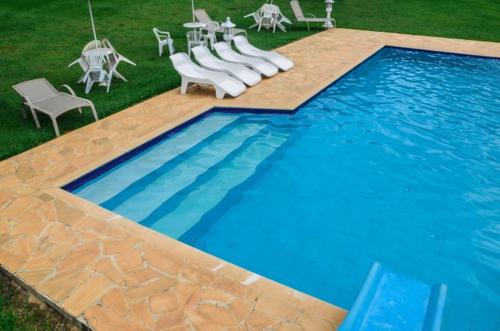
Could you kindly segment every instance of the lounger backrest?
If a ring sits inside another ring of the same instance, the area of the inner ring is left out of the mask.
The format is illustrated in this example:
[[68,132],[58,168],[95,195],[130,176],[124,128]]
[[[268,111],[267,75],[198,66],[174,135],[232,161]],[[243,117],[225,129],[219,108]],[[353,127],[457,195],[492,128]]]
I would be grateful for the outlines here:
[[236,45],[250,45],[246,37],[242,36],[235,36],[233,39],[233,41],[235,44]]
[[175,68],[192,62],[187,54],[185,53],[179,52],[181,53],[177,53],[170,56],[170,58]]
[[205,9],[196,9],[194,12],[196,18],[199,22],[207,24],[211,22],[212,22],[212,20],[209,16]]
[[59,93],[45,78],[40,78],[20,83],[12,86],[20,95],[31,102],[35,102],[53,97]]
[[291,6],[294,14],[297,20],[305,18],[304,17],[304,15],[302,9],[298,0],[293,0],[289,2]]
[[207,47],[205,46],[195,46],[197,47],[193,47],[191,50],[195,56],[196,59],[205,58],[210,57],[211,53]]

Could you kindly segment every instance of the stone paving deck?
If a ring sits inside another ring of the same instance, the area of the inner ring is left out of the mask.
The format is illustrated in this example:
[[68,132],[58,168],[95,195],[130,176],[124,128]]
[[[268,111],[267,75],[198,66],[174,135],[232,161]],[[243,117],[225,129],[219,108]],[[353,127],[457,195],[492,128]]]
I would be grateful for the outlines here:
[[0,163],[0,266],[67,314],[96,330],[335,330],[345,315],[344,310],[264,278],[255,278],[252,273],[148,229],[61,190],[60,186],[137,146],[215,106],[229,107],[293,109],[385,45],[500,57],[500,43],[457,40],[397,34],[338,29],[323,32],[283,47],[279,50],[296,62],[296,69],[264,81],[236,99],[217,100],[210,88],[192,88],[188,96],[181,96],[178,89],[157,96]]

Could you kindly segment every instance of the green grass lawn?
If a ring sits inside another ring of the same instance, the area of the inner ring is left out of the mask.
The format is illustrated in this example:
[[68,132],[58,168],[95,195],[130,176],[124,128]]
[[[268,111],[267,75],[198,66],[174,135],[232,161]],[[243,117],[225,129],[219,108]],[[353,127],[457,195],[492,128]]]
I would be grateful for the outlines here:
[[[27,121],[22,118],[19,98],[10,86],[18,82],[44,76],[56,86],[66,83],[73,87],[78,95],[84,96],[83,85],[77,85],[76,81],[81,74],[76,65],[68,70],[67,65],[78,57],[84,44],[92,39],[91,29],[85,0],[2,0],[0,4],[0,86],[0,159],[4,159],[42,143],[55,137],[49,118],[40,115],[42,129],[37,130],[31,117]],[[178,86],[180,81],[170,64],[167,56],[158,58],[157,45],[151,30],[153,26],[170,31],[176,43],[177,50],[185,51],[185,31],[181,24],[191,19],[190,0],[94,0],[93,8],[99,38],[107,37],[120,52],[137,63],[137,68],[122,64],[119,69],[130,82],[124,83],[115,79],[110,93],[106,94],[104,88],[95,87],[88,96],[95,104],[101,118],[109,115],[147,98]],[[500,41],[500,2],[489,0],[336,0],[334,11],[339,27],[495,41]],[[243,19],[244,15],[255,10],[264,1],[220,0],[196,0],[197,7],[206,9],[215,20],[223,20],[228,14],[238,26],[246,28],[251,24],[250,19]],[[262,48],[274,48],[309,35],[303,24],[294,25],[288,33],[278,33],[248,31],[251,41]],[[63,133],[92,122],[90,111],[80,116],[76,111],[59,117],[59,125]],[[324,2],[320,0],[301,0],[304,10],[320,16],[324,15]],[[292,17],[287,0],[275,0],[285,14]]]

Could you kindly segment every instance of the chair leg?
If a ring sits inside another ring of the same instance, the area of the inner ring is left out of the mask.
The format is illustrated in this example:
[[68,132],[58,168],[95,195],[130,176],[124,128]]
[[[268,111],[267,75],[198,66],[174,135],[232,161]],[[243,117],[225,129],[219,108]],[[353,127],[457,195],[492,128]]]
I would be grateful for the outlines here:
[[60,135],[60,134],[56,118],[51,116],[51,118],[55,132],[57,137],[61,136]]
[[183,77],[181,81],[181,94],[185,94],[187,93],[187,89],[189,84],[189,81],[185,78]]
[[90,77],[87,79],[85,92],[87,95],[90,91],[94,82],[93,81]]
[[163,51],[163,45],[159,44],[159,55],[161,58]]
[[217,87],[215,87],[216,94],[216,98],[219,99],[223,99],[225,95],[225,94],[224,90],[221,89]]
[[90,107],[94,117],[95,121],[98,121],[98,116],[94,105],[89,99],[89,107]]
[[24,119],[27,119],[26,106],[26,104],[25,106],[22,102],[21,105],[22,115]]
[[30,106],[30,110],[34,119],[35,123],[37,128],[40,129],[41,127],[40,123],[37,116],[36,111],[31,107]]
[[127,58],[123,56],[120,56],[120,60],[125,62],[133,66],[137,66],[135,65],[137,64]]
[[113,70],[112,72],[111,70],[107,75],[107,93],[109,93],[110,88],[112,80],[112,78],[114,74]]
[[125,82],[128,82],[128,80],[120,73],[115,69],[113,73],[114,75]]

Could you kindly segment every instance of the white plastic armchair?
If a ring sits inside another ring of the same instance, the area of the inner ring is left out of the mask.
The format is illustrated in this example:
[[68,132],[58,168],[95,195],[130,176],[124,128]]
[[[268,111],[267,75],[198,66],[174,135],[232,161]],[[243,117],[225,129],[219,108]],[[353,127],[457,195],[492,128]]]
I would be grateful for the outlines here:
[[260,23],[261,19],[261,11],[260,9],[252,13],[245,15],[244,18],[252,17],[254,19],[255,23],[248,28],[250,29],[256,27],[258,27]]
[[216,32],[220,31],[221,29],[220,23],[214,21],[208,22],[204,30],[208,32],[207,33],[206,38],[207,40],[210,44],[211,49],[213,49],[213,45],[218,42],[217,41]]
[[266,3],[262,6],[260,10],[261,12],[261,17],[259,23],[258,31],[260,31],[262,26],[263,27],[268,28],[273,28],[273,33],[275,32],[276,26],[278,22],[279,10],[275,5]]
[[104,65],[106,63],[106,59],[104,55],[98,55],[94,56],[87,56],[86,59],[89,65],[89,67],[85,74],[84,79],[86,83],[86,87],[85,91],[87,95],[90,91],[94,83],[104,83],[107,87],[107,92],[109,92],[112,77],[112,73],[110,70],[109,72],[105,70]]
[[131,65],[136,66],[136,63],[135,63],[121,54],[117,52],[117,51],[107,38],[103,38],[102,41],[102,43],[103,47],[108,48],[112,50],[112,54],[118,63],[121,62],[125,62]]
[[82,56],[74,61],[68,65],[68,68],[71,67],[76,64],[80,64],[79,65],[83,71],[83,73],[82,75],[77,82],[78,83],[82,83],[84,79],[85,75],[85,72],[88,70],[89,66],[84,56],[82,54]]
[[83,74],[82,75],[77,82],[80,83],[84,82],[85,74],[89,67],[89,65],[84,56],[83,53],[89,50],[94,49],[98,47],[102,47],[103,46],[101,41],[99,40],[94,40],[87,43],[82,50],[80,57],[68,65],[68,68],[73,66],[77,64],[79,64],[82,70],[83,70]]
[[153,32],[158,42],[159,52],[159,56],[162,56],[163,52],[163,47],[168,46],[169,51],[170,55],[174,54],[175,50],[173,40],[171,37],[169,32],[164,31],[160,31],[158,28],[154,27]]

